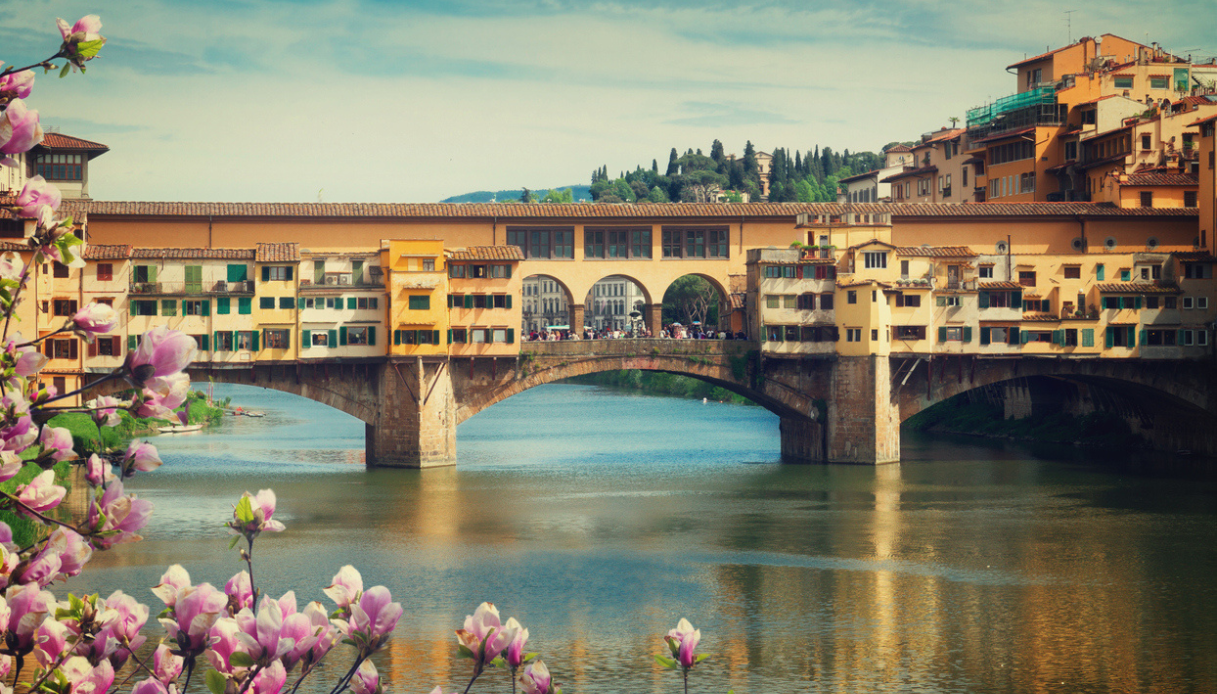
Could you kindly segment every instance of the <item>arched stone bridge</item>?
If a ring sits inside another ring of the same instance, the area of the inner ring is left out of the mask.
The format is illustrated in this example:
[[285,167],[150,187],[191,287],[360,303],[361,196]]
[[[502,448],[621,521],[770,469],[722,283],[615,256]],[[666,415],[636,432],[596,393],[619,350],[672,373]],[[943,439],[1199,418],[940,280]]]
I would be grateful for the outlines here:
[[297,394],[349,413],[366,423],[367,459],[370,465],[421,467],[454,464],[457,458],[455,439],[456,425],[497,402],[535,386],[600,371],[634,369],[669,372],[701,379],[749,398],[779,415],[783,456],[795,460],[873,464],[899,461],[901,421],[956,394],[982,389],[1006,398],[1033,400],[1034,384],[1045,379],[1067,385],[1075,403],[1116,402],[1143,421],[1142,430],[1159,448],[1217,455],[1217,371],[1211,361],[1123,360],[1017,357],[981,358],[973,356],[868,356],[810,355],[794,358],[762,357],[758,343],[734,341],[660,340],[524,342],[519,358],[380,358],[244,364],[237,368],[191,368],[192,379],[263,386]]

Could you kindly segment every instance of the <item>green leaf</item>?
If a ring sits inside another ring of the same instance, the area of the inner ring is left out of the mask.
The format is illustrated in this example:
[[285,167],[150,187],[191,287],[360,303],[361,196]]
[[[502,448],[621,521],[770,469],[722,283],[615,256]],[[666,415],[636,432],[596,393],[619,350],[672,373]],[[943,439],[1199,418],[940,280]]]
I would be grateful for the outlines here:
[[507,664],[505,660],[502,656],[498,656],[492,660],[489,665],[493,667],[503,667]]
[[535,658],[538,654],[537,652],[533,652],[525,655],[521,663],[526,663],[530,661]]
[[253,658],[247,653],[239,651],[236,651],[229,655],[229,664],[233,667],[251,667],[255,664]]
[[80,42],[77,46],[77,54],[82,57],[87,58],[95,57],[106,42],[106,38],[102,37],[92,41]]
[[60,72],[59,77],[61,79],[67,75],[70,71],[71,63],[66,61],[63,67]]
[[228,544],[228,549],[231,550],[235,547],[238,541],[240,540],[240,535],[236,536],[233,536],[230,540]]
[[702,654],[697,656],[694,662],[694,664],[700,663],[701,662],[709,657],[709,654]]
[[235,508],[234,513],[238,521],[243,524],[253,522],[255,518],[250,501],[250,497],[247,495],[241,498]]
[[208,688],[212,694],[224,694],[226,686],[226,679],[217,670],[209,670],[206,674],[205,681]]
[[463,644],[458,644],[458,658],[472,659],[474,655],[470,649]]
[[665,667],[671,669],[677,669],[678,666],[675,660],[662,655],[657,654],[653,656],[656,662]]

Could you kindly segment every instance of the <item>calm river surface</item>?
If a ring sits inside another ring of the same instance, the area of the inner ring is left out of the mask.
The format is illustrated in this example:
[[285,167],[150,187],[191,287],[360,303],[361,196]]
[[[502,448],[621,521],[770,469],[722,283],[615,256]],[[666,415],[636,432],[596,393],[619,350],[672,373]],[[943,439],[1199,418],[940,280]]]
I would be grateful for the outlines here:
[[[263,536],[256,547],[257,584],[276,596],[293,588],[301,600],[324,599],[321,590],[344,563],[358,566],[367,585],[385,584],[406,609],[391,648],[377,660],[399,694],[464,688],[470,665],[455,659],[454,629],[485,599],[531,628],[531,643],[569,693],[679,692],[679,675],[656,667],[649,656],[666,648],[659,639],[683,615],[702,631],[702,650],[712,656],[695,671],[691,691],[714,692],[1213,692],[1217,690],[1217,488],[1210,478],[1173,479],[1118,471],[1098,461],[1038,458],[1021,447],[906,438],[904,464],[881,467],[780,466],[776,419],[763,409],[614,393],[589,386],[549,385],[509,398],[459,427],[459,468],[420,471],[365,470],[362,422],[312,402],[262,389],[217,386],[217,395],[267,414],[264,419],[230,418],[211,433],[156,439],[167,465],[130,485],[158,507],[144,541],[96,557],[90,570],[55,593],[124,590],[160,610],[149,589],[172,562],[185,565],[194,580],[221,585],[240,568],[221,527],[241,491],[275,488],[286,533]],[[473,691],[510,692],[506,678],[496,671]]]

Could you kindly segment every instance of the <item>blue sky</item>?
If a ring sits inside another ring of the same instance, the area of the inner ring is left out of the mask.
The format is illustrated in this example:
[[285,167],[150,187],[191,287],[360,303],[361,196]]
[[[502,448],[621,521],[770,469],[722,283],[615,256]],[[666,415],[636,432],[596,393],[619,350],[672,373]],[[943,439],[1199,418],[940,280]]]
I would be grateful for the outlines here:
[[0,0],[0,58],[11,64],[43,58],[58,46],[54,20],[100,13],[108,43],[85,76],[39,76],[29,105],[41,111],[44,125],[112,147],[91,167],[91,194],[101,200],[427,202],[474,190],[553,186],[587,182],[593,169],[606,164],[611,174],[657,158],[663,166],[671,147],[708,150],[714,138],[738,154],[750,138],[758,149],[828,147],[870,151],[947,125],[950,117],[1017,88],[1005,65],[1068,42],[1065,9],[1072,9],[1072,37],[1110,32],[1200,57],[1217,54],[1210,0],[1145,3],[1117,1],[944,2],[940,0],[713,2],[463,0],[412,2],[381,0],[122,0]]

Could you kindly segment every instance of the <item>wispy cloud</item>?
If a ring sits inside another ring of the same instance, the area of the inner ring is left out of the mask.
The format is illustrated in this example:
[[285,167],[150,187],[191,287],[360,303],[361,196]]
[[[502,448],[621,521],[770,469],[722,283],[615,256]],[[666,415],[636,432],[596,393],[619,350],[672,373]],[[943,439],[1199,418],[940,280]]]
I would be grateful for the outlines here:
[[782,113],[757,109],[743,104],[724,102],[687,102],[681,105],[681,110],[691,115],[666,120],[666,124],[700,127],[724,127],[779,124],[794,124],[800,122]]

